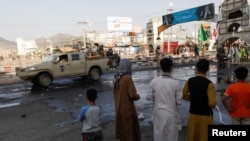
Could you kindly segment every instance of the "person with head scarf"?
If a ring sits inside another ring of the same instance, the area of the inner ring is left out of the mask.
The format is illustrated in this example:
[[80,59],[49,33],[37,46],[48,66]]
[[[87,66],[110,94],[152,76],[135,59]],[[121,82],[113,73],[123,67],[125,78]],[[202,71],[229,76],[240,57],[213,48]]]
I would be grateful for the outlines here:
[[134,103],[134,101],[136,101],[140,99],[140,97],[137,93],[132,77],[131,64],[129,59],[121,59],[119,65],[119,72],[114,76],[113,83],[114,87],[113,91],[115,103],[115,125],[116,139],[118,139],[121,141],[140,141],[141,139],[141,134],[138,116]]
[[205,59],[200,59],[196,65],[196,76],[189,78],[186,82],[183,88],[183,99],[186,100],[190,101],[189,115],[188,119],[187,132],[187,140],[185,141],[208,141],[208,125],[212,125],[214,121],[213,120],[213,107],[214,109],[217,103],[216,92],[215,86],[212,81],[207,78],[206,77],[206,73],[209,69],[209,61]]

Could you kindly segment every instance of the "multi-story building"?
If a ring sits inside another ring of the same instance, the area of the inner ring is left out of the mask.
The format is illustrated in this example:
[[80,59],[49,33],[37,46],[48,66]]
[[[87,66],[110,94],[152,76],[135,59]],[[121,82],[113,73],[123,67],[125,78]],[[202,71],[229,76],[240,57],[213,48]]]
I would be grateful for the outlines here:
[[[155,49],[156,51],[157,46],[163,46],[162,45],[163,42],[162,37],[162,32],[159,36],[158,33],[158,28],[161,24],[162,26],[162,22],[158,17],[154,17],[152,18],[151,18],[149,22],[148,22],[146,26],[147,36],[147,42],[148,48],[150,53],[154,53]],[[160,50],[162,51],[163,48],[161,47]]]
[[250,42],[249,34],[250,30],[250,18],[249,20],[250,14],[249,4],[250,0],[223,0],[219,8],[219,16],[217,29],[218,31],[218,38],[217,38],[219,46],[225,43],[225,42],[232,43],[237,40],[240,39],[241,41]]

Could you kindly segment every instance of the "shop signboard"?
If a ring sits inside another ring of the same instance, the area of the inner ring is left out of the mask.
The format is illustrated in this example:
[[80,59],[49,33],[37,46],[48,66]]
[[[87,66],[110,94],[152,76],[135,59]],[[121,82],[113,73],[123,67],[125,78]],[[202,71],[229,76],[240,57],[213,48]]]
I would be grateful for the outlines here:
[[[164,54],[171,53],[169,54],[174,54],[175,50],[176,52],[179,44],[178,45],[178,41],[172,41],[170,42],[163,42],[163,52]],[[170,49],[169,51],[167,50]],[[169,43],[169,47],[168,45]]]
[[132,28],[132,18],[130,17],[107,17],[107,22],[109,32],[110,31],[130,31],[134,30]]

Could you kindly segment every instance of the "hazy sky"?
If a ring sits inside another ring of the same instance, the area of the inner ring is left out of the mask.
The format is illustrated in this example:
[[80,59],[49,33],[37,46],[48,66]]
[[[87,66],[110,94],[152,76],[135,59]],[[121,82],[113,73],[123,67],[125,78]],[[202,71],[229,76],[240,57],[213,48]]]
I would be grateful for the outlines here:
[[82,30],[82,26],[77,22],[85,21],[89,21],[93,24],[84,26],[86,30],[100,30],[107,31],[107,17],[131,17],[133,26],[141,26],[145,28],[148,21],[153,17],[157,17],[161,19],[163,15],[167,14],[167,10],[169,7],[169,2],[173,4],[174,13],[175,12],[211,3],[215,3],[215,13],[218,13],[218,7],[221,1],[221,0],[146,0],[1,0],[0,3],[0,37],[8,40],[15,41],[17,37],[27,40],[32,40],[41,37],[45,37],[47,38],[58,33],[67,33],[76,36],[81,36]]

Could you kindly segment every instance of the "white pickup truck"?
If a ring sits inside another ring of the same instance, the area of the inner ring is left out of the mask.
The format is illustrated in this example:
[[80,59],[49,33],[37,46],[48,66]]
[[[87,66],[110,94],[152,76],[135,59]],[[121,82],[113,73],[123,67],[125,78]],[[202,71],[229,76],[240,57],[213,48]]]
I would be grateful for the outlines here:
[[17,67],[15,68],[16,74],[16,76],[23,80],[32,82],[34,84],[42,87],[46,87],[50,85],[54,79],[81,76],[81,77],[88,76],[92,80],[99,80],[103,72],[104,71],[108,71],[109,67],[108,63],[109,59],[105,57],[92,57],[90,58],[85,55],[85,53],[81,52],[74,52],[70,53],[66,53],[56,54],[51,55],[44,59],[41,63],[29,66],[23,67]]

